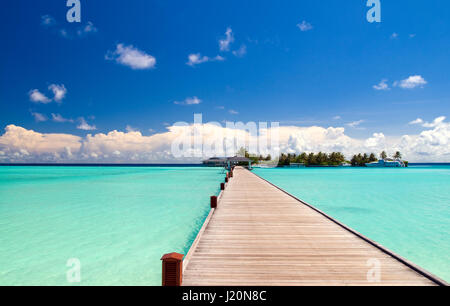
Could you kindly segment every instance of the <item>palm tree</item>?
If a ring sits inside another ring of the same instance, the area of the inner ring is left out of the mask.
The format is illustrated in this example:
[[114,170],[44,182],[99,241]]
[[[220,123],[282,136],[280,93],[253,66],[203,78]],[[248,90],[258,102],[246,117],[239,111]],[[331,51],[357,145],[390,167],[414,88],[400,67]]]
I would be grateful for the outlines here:
[[402,157],[401,153],[398,151],[394,154],[394,157],[393,155],[394,159],[401,159]]
[[384,160],[387,159],[387,153],[384,151],[383,150],[380,156],[381,158],[382,159]]

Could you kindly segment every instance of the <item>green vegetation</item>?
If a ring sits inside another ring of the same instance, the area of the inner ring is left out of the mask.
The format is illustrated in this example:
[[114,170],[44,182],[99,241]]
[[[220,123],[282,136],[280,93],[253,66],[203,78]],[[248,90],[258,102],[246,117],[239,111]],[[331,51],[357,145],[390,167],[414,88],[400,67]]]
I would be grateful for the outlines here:
[[376,162],[378,160],[375,155],[376,154],[371,153],[370,156],[365,153],[363,154],[359,153],[361,154],[355,155],[352,157],[351,162],[352,166],[357,167],[355,166],[365,167],[366,165],[366,163]]
[[344,155],[339,152],[334,152],[329,154],[320,152],[316,154],[312,153],[308,154],[304,153],[298,155],[294,154],[282,154],[279,159],[278,165],[279,167],[288,166],[293,163],[302,164],[306,166],[339,166],[346,162]]
[[[321,166],[326,167],[340,166],[344,164],[350,164],[354,167],[366,167],[366,164],[378,161],[377,155],[373,153],[368,154],[366,153],[360,153],[352,157],[350,161],[347,161],[344,155],[340,152],[325,153],[321,152],[316,154],[314,153],[288,154],[282,153],[278,160],[278,167],[290,166],[292,164],[302,164],[308,167]],[[249,152],[242,147],[238,152],[238,156],[244,156],[252,160],[252,164],[257,164],[263,161],[271,161],[272,159],[271,155],[266,156],[249,154]],[[381,159],[388,160],[401,160],[402,156],[401,152],[398,151],[394,154],[392,159],[388,158],[387,153],[383,150],[380,155]],[[403,161],[407,167],[408,165],[408,161]]]

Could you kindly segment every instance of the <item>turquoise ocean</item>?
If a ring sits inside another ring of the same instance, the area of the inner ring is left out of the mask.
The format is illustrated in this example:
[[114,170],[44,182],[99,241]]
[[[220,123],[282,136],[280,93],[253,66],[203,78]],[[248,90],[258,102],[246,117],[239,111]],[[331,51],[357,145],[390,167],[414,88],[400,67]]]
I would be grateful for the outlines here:
[[196,167],[0,167],[0,285],[75,285],[67,282],[66,273],[71,267],[66,266],[68,260],[74,258],[80,261],[81,285],[161,285],[161,255],[170,252],[187,253],[210,208],[209,197],[219,193],[219,184],[224,178],[223,169]]
[[[209,197],[219,192],[219,184],[224,178],[223,169],[196,167],[0,167],[0,285],[75,285],[67,282],[66,274],[70,267],[66,266],[68,259],[77,258],[81,264],[81,285],[161,285],[161,256],[169,251],[186,254],[209,211]],[[450,279],[450,166],[415,166],[405,169],[321,168],[291,169],[255,169],[256,173],[320,209],[363,234],[446,280]]]
[[334,218],[448,282],[450,281],[450,165],[431,165],[413,166],[406,168],[296,168],[255,169],[255,173],[297,197],[316,207]]

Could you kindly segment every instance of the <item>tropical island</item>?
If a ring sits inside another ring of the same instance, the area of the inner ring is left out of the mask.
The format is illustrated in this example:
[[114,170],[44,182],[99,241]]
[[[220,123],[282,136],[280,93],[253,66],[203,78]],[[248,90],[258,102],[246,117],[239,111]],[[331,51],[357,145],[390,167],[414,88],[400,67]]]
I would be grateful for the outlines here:
[[[346,159],[343,153],[339,152],[325,153],[321,152],[317,153],[306,153],[304,152],[299,154],[291,153],[282,153],[278,159],[278,167],[339,167],[343,166],[364,167],[408,167],[408,162],[402,160],[402,154],[397,151],[390,159],[384,150],[380,155],[380,160],[375,153],[362,153],[356,154],[349,160]],[[253,165],[263,165],[268,163],[273,160],[269,154],[267,157],[251,155],[246,151],[244,157],[251,159]]]

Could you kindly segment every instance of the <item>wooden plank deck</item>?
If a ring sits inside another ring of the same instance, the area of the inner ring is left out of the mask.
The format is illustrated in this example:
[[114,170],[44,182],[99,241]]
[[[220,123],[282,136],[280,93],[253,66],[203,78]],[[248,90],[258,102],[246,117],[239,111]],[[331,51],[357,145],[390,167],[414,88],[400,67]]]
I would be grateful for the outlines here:
[[[184,261],[183,286],[229,286],[330,285],[437,285],[432,276],[427,276],[427,272],[396,258],[347,228],[291,196],[247,170],[237,167],[234,172],[234,176],[220,197],[218,208],[212,211],[200,233]],[[374,263],[380,263],[380,282],[369,282],[367,276]]]

